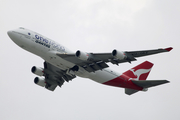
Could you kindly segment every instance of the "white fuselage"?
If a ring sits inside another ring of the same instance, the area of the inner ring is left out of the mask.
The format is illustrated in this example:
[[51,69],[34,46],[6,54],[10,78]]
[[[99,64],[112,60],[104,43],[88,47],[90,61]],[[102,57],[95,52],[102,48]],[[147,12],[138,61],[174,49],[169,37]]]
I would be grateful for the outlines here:
[[[56,55],[56,53],[67,54],[75,53],[71,51],[64,46],[50,39],[35,32],[22,28],[19,29],[13,30],[12,31],[8,31],[8,34],[13,41],[19,46],[24,49],[42,58],[46,61],[55,66],[63,70],[66,70],[71,68],[76,65],[75,64],[65,60]],[[88,72],[83,68],[79,66],[80,69],[76,72],[74,73],[78,76],[92,79],[93,80],[100,83],[104,83],[108,81],[116,78],[121,75],[122,74],[120,74],[108,69],[99,70],[95,72]]]

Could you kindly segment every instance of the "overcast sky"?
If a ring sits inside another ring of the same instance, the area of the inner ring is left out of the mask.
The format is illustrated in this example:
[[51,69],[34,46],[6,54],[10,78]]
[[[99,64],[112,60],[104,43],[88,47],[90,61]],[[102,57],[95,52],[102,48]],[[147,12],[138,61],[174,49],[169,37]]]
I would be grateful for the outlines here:
[[[179,110],[180,112],[180,82],[179,73],[180,63],[179,65],[180,57],[179,53],[180,49],[180,1],[178,0],[62,0],[0,0],[0,59],[0,112],[0,120],[60,120],[125,120],[176,120],[180,119]],[[102,85],[91,80],[78,77],[72,81],[63,85],[62,88],[57,87],[54,92],[49,91],[33,83],[33,81],[36,76],[30,72],[33,65],[42,67],[44,60],[22,49],[11,41],[6,32],[19,27],[23,27],[37,32],[60,43],[73,51],[80,50],[87,52],[110,52],[115,49],[126,51],[172,47],[174,48],[171,52],[140,58],[131,64],[125,63],[115,66],[109,64],[111,69],[119,72],[123,72],[147,60],[155,64],[148,78],[150,80],[155,80],[168,79],[170,83],[151,88],[146,92],[139,92],[130,96],[124,94],[124,89]]]

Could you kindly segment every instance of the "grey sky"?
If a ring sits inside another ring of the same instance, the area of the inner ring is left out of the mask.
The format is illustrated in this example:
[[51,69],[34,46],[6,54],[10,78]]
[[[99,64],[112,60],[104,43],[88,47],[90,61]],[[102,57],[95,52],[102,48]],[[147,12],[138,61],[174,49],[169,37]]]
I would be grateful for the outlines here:
[[[68,0],[64,1],[60,0],[33,0],[29,1],[25,0],[0,0],[0,43],[1,41],[0,53],[1,57],[0,62],[1,67],[0,72],[0,93],[1,97],[0,102],[0,120],[10,120],[14,119],[21,120],[29,120],[38,119],[47,120],[51,119],[56,120],[62,119],[63,120],[93,120],[120,120],[118,119],[135,120],[143,119],[150,120],[167,120],[171,119],[176,120],[180,119],[179,113],[180,109],[180,86],[179,72],[180,64],[179,65],[180,57],[179,53],[180,49],[179,35],[180,27],[179,20],[180,22],[180,1],[176,0],[77,0]],[[147,60],[155,64],[148,78],[150,80],[168,79],[171,83],[149,89],[147,92],[139,92],[131,96],[124,95],[124,89],[106,86],[92,81],[91,80],[78,77],[72,81],[63,85],[62,88],[57,88],[54,93],[34,84],[33,80],[36,76],[29,71],[33,65],[42,67],[43,63],[42,59],[22,49],[12,42],[7,35],[7,31],[19,27],[23,27],[35,31],[56,41],[74,51],[79,49],[88,52],[110,52],[114,49],[123,50],[135,50],[152,49],[170,47],[174,48],[171,52],[140,58],[131,64],[127,63],[121,64],[117,66],[110,65],[112,69],[121,72],[125,71]]]

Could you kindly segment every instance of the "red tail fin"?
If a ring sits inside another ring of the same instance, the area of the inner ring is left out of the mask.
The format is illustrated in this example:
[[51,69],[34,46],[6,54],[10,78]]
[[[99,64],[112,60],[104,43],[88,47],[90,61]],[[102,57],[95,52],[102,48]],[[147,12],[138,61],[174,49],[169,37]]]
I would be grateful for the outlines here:
[[133,79],[134,80],[146,80],[147,76],[148,76],[153,65],[154,64],[147,61],[144,62],[129,70],[123,73],[125,75]]

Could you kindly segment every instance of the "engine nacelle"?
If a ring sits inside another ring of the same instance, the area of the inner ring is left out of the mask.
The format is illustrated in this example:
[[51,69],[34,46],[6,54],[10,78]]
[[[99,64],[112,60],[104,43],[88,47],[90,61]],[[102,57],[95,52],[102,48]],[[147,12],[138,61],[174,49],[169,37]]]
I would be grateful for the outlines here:
[[43,76],[44,74],[44,69],[39,67],[33,66],[31,70],[31,72],[39,76]]
[[76,57],[84,61],[86,61],[90,58],[89,57],[88,53],[83,52],[79,50],[78,50],[75,55]]
[[40,86],[44,87],[46,84],[46,82],[44,78],[35,77],[37,78],[34,79],[34,83]]
[[112,51],[112,56],[113,56],[118,59],[121,60],[126,59],[128,57],[121,51],[117,51],[116,49]]

